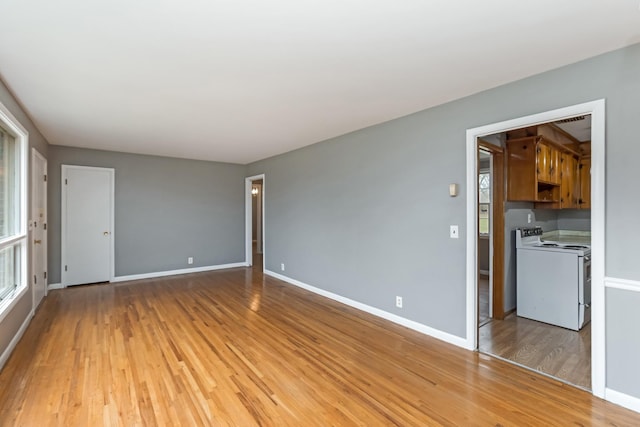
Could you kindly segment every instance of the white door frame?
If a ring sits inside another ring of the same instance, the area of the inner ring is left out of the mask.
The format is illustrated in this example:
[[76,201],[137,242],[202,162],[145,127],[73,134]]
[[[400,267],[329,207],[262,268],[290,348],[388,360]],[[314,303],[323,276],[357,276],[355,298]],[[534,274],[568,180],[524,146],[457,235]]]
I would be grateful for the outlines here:
[[265,268],[266,253],[265,234],[265,195],[264,197],[266,187],[265,174],[260,174],[245,178],[245,266],[253,266],[252,241],[252,196],[251,192],[252,188],[252,182],[256,180],[262,180],[262,190],[260,194],[262,201],[261,217],[262,223],[261,231],[262,233],[263,272]]
[[[36,218],[35,207],[35,191],[33,191],[36,183],[41,183],[40,179],[44,179],[45,185],[45,190],[43,194],[44,212],[42,221],[38,220],[38,226],[43,227],[47,227],[48,218],[47,209],[47,180],[41,176],[42,171],[35,170],[35,159],[37,158],[43,161],[44,171],[44,176],[47,177],[47,160],[36,148],[32,148],[31,190],[31,203],[30,222],[29,229],[31,229]],[[47,228],[44,228],[41,245],[43,249],[44,254],[43,258],[45,273],[48,271],[47,236]],[[31,250],[31,275],[35,274],[36,269],[35,262],[35,256]],[[47,296],[48,292],[48,277],[44,277],[41,285],[44,286],[44,295]],[[36,295],[35,288],[38,284],[34,283],[32,291],[33,308],[36,309]],[[32,245],[32,238],[29,238],[29,245]],[[33,236],[33,230],[31,237]]]
[[604,278],[605,274],[605,121],[605,99],[590,102],[469,129],[466,134],[467,174],[467,254],[466,279],[467,285],[466,302],[467,308],[466,347],[471,350],[476,350],[478,346],[477,337],[477,288],[477,248],[476,244],[477,226],[477,166],[476,162],[478,137],[502,132],[523,127],[582,115],[591,114],[592,121],[591,210],[592,291],[592,351],[591,355],[592,393],[604,399],[606,379],[605,292]]
[[114,220],[115,216],[114,212],[115,206],[115,169],[111,168],[95,167],[86,166],[66,165],[61,165],[61,179],[60,183],[61,187],[61,264],[60,268],[61,280],[61,285],[64,289],[68,286],[64,267],[67,263],[66,238],[66,218],[67,214],[66,209],[67,187],[63,182],[66,170],[73,169],[96,170],[108,172],[110,180],[110,210],[109,214],[110,230],[110,241],[109,272],[109,281],[113,283],[115,276],[115,268],[114,264],[115,254],[115,222]]

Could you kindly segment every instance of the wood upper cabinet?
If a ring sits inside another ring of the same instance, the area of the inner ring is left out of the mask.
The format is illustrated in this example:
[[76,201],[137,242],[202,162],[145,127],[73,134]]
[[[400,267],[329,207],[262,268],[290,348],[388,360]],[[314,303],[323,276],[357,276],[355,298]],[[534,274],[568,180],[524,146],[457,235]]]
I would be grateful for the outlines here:
[[553,124],[544,124],[514,130],[506,132],[507,182],[507,200],[534,202],[537,208],[561,209],[590,209],[590,169],[589,142],[580,142]]
[[585,157],[580,159],[579,164],[579,198],[578,203],[580,209],[591,209],[591,157]]
[[560,173],[559,168],[560,160],[560,152],[549,144],[541,137],[524,137],[506,141],[507,150],[507,201],[529,201],[549,203],[560,203]]
[[561,173],[560,200],[560,208],[562,209],[579,207],[580,190],[579,185],[580,183],[578,159],[573,155],[569,153],[561,153],[560,157]]
[[559,185],[561,183],[560,160],[561,155],[560,151],[541,138],[537,145],[536,157],[537,169],[537,180],[540,182]]

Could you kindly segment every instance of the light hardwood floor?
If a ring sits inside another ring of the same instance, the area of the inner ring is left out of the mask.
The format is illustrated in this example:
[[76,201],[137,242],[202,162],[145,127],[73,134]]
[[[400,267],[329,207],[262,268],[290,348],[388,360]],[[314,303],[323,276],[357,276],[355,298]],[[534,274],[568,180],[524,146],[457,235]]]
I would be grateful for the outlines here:
[[476,352],[469,352],[267,277],[253,269],[236,269],[125,283],[71,288],[50,292],[0,375],[0,424],[8,426],[49,426],[148,425],[193,426],[202,425],[265,426],[388,425],[411,426],[438,425],[640,425],[640,415],[603,401],[583,391]]

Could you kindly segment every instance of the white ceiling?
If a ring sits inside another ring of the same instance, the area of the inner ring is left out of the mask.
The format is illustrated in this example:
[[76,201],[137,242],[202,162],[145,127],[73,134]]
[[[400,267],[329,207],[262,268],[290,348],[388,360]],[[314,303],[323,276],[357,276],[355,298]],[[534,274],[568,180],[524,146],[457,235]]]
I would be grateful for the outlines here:
[[638,0],[321,0],[103,0],[0,0],[0,77],[15,94],[48,141],[54,144],[245,164],[407,114],[640,41],[640,13]]

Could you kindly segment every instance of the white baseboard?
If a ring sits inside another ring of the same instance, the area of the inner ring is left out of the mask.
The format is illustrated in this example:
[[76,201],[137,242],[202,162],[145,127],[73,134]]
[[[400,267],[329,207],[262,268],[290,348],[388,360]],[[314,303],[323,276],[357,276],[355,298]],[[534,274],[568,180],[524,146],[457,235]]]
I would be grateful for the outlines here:
[[30,322],[34,315],[34,310],[32,309],[11,341],[5,350],[0,357],[0,370],[3,368],[6,362],[15,348],[20,339],[21,339],[30,323]]
[[640,399],[611,389],[605,388],[605,400],[609,401],[613,403],[634,411],[640,413]]
[[280,274],[265,269],[263,273],[298,287],[339,302],[400,325],[457,346],[466,348],[466,339],[432,328],[422,324],[399,316],[339,295],[307,284]]
[[49,283],[47,289],[49,290],[58,289],[62,289],[64,288],[61,283]]
[[245,267],[247,266],[246,262],[242,262],[238,263],[234,263],[210,266],[198,267],[184,269],[156,272],[114,277],[110,282],[119,282],[155,278],[176,275],[210,271],[241,267]]

